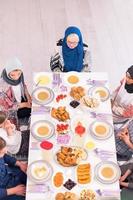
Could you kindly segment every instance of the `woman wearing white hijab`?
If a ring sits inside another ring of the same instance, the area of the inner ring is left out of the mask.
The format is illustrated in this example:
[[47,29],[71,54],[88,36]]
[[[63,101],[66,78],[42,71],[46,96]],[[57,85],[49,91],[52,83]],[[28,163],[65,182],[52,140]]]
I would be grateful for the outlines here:
[[23,71],[23,67],[21,63],[18,58],[15,57],[8,61],[3,71],[2,72],[0,82],[0,104],[1,110],[8,111],[9,109],[12,110],[17,110],[17,114],[18,118],[30,117],[31,109],[31,98],[28,91],[24,81]]

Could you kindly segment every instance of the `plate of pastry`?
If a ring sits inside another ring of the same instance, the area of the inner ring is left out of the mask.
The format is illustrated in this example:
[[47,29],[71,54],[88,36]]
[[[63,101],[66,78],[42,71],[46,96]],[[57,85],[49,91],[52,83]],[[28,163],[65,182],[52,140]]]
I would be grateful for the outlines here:
[[55,129],[54,126],[50,121],[46,120],[41,120],[34,122],[31,127],[31,133],[33,137],[39,141],[43,141],[43,140],[51,138],[54,134]]
[[72,146],[74,147],[68,146],[61,146],[61,148],[56,152],[55,159],[56,163],[57,163],[62,166],[65,167],[73,167],[79,164],[81,162],[79,161],[86,160],[88,156],[88,155],[86,150],[80,147]]
[[80,101],[80,104],[81,108],[87,111],[93,111],[97,110],[100,105],[100,99],[96,98],[97,97],[93,97],[86,95],[82,97]]
[[103,140],[107,139],[111,137],[113,133],[113,128],[111,124],[107,122],[99,120],[95,120],[95,121],[91,123],[89,129],[91,134],[94,138],[99,140]]
[[36,87],[32,93],[32,98],[33,102],[39,105],[44,105],[48,104],[52,102],[54,98],[54,93],[50,88],[46,87],[37,87],[37,89]]
[[43,183],[47,181],[51,178],[53,173],[53,169],[52,167],[47,161],[43,160],[39,160],[32,162],[28,167],[27,174],[30,180],[34,182],[39,184]]
[[103,161],[105,162],[101,162],[96,165],[95,170],[95,175],[97,180],[104,184],[111,184],[119,180],[121,173],[119,166],[115,163],[111,161]]
[[80,200],[98,200],[98,199],[97,195],[95,191],[91,189],[83,189],[80,194]]
[[89,184],[91,181],[91,167],[90,163],[82,163],[78,165],[76,171],[76,175],[78,184],[85,185],[85,184]]

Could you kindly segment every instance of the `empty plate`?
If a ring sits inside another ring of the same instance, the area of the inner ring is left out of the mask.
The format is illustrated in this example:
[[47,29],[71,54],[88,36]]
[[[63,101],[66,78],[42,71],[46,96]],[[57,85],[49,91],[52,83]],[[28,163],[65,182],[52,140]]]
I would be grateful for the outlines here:
[[97,120],[95,121],[91,124],[89,129],[92,136],[97,139],[99,140],[103,140],[107,139],[112,136],[113,132],[113,128],[111,124],[107,122],[103,121],[99,121]]
[[98,181],[100,181],[102,183],[107,184],[111,184],[119,180],[121,173],[119,166],[115,163],[110,161],[104,161],[106,162],[101,162],[96,165],[95,170],[95,175]]
[[34,123],[33,124],[31,127],[31,133],[34,138],[40,141],[44,141],[42,140],[47,139],[53,136],[54,132],[54,126],[50,121],[46,120],[41,120],[37,121]]
[[53,101],[54,97],[54,93],[50,88],[44,87],[40,87],[36,88],[32,93],[32,96],[33,102],[39,105],[44,105],[48,104]]
[[45,182],[49,180],[51,177],[53,173],[53,171],[52,167],[47,161],[43,160],[39,160],[32,162],[28,167],[28,169],[27,174],[30,180],[36,183],[40,184]]

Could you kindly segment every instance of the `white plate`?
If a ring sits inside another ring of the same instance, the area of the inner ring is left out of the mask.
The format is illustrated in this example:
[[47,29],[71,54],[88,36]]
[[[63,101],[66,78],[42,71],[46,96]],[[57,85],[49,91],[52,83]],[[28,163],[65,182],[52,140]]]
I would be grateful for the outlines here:
[[40,86],[44,86],[48,85],[52,82],[51,78],[48,74],[41,72],[42,73],[37,73],[34,77],[34,81],[35,85]]
[[121,173],[119,166],[115,163],[110,161],[104,161],[106,162],[101,162],[96,165],[95,170],[95,175],[98,181],[99,181],[104,184],[111,184],[119,180]]
[[44,87],[39,87],[35,88],[36,89],[32,92],[32,96],[33,102],[34,102],[39,105],[44,105],[48,104],[53,101],[54,97],[54,93],[50,88]]
[[[92,122],[89,128],[91,134],[94,138],[99,140],[103,140],[107,139],[111,137],[113,133],[113,128],[111,124],[107,122],[103,121],[96,120],[95,122],[94,120],[93,124]],[[96,128],[98,129],[96,132]]]
[[65,82],[66,83],[72,86],[77,85],[81,84],[80,83],[80,77],[78,72],[73,71],[71,72],[64,73],[66,74],[64,75],[63,79]]
[[[50,121],[46,120],[39,120],[32,124],[31,129],[31,133],[34,138],[40,141],[44,141],[42,140],[47,139],[53,136],[55,129],[54,131],[54,126]],[[40,135],[38,131],[40,130]]]
[[82,155],[82,159],[80,156],[79,163],[75,164],[76,165],[65,166],[61,165],[58,161],[57,159],[57,155],[56,154],[61,152],[61,148],[56,152],[55,157],[55,162],[60,166],[65,167],[69,167],[67,168],[71,167],[75,167],[81,162],[87,159],[88,158],[88,154],[86,150],[83,148],[75,146],[62,146],[65,147],[69,148],[69,147],[73,149],[75,148],[76,149],[82,150],[83,151]]
[[39,161],[35,161],[31,163],[28,167],[28,169],[27,174],[30,180],[34,182],[39,184],[43,183],[47,181],[51,178],[53,173],[53,169],[52,167],[47,161],[43,160],[37,160]]
[[[100,104],[100,99],[95,97],[91,97],[87,95],[86,95],[82,97],[80,101],[80,105],[81,109],[84,109],[82,110],[89,112],[87,111],[93,112],[97,110],[99,108]],[[91,107],[92,106],[94,107]]]
[[101,86],[94,86],[96,87],[91,87],[89,90],[89,95],[90,95],[94,96],[98,94],[100,97],[101,101],[105,101],[108,100],[109,96],[110,98],[110,93],[107,87]]

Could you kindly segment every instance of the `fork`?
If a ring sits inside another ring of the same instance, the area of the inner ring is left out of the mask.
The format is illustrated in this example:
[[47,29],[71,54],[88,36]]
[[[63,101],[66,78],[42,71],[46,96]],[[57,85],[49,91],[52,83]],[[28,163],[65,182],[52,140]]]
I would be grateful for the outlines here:
[[35,184],[37,185],[28,185],[28,192],[35,193],[39,192],[40,193],[46,193],[50,191],[51,192],[52,192],[49,186],[44,184],[45,185],[39,184]]
[[61,82],[60,73],[53,73],[53,80],[52,84],[56,86],[59,86]]
[[95,191],[101,196],[112,196],[112,193],[114,197],[119,195],[121,190],[115,190],[107,189],[103,190],[99,189]]
[[115,151],[110,151],[98,148],[96,148],[95,147],[94,152],[98,154],[98,153],[109,154],[107,155],[112,155],[116,153]]
[[103,150],[99,148],[95,148],[94,151],[98,157],[102,160],[107,160],[112,157],[114,156],[115,152],[112,152],[107,150]]

